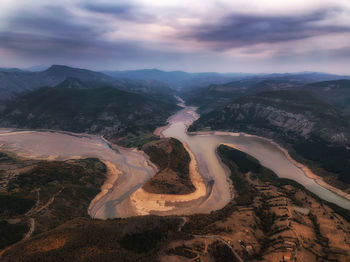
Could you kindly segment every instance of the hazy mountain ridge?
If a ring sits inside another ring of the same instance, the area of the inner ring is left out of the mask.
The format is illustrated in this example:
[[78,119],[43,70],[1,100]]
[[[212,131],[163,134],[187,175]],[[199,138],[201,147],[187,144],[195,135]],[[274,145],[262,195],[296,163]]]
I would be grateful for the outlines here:
[[[325,93],[326,89],[322,92],[325,94],[319,93],[320,89],[318,83],[321,85],[342,85],[346,86],[350,81],[350,80],[344,79],[348,76],[341,76],[319,73],[302,73],[300,74],[274,74],[263,76],[257,76],[244,79],[238,81],[234,81],[223,84],[213,84],[196,89],[184,90],[181,94],[188,104],[199,106],[199,112],[207,113],[226,104],[234,99],[248,95],[252,95],[266,91],[293,90],[304,90],[309,91],[315,94],[321,99],[328,103],[345,112],[350,114],[350,109],[347,105],[350,100],[350,89],[341,88],[337,91],[334,87],[330,92]],[[318,82],[323,79],[327,79],[328,81]],[[335,80],[329,80],[330,79],[337,79]]]
[[209,83],[223,83],[231,81],[234,79],[241,79],[247,76],[249,76],[252,74],[236,73],[221,73],[213,72],[191,73],[186,72],[182,71],[164,71],[157,69],[144,69],[140,70],[116,71],[102,71],[111,76],[119,78],[132,79],[155,80],[166,84],[175,89],[181,89],[201,86],[205,86]]
[[86,87],[91,88],[106,85],[133,92],[150,93],[169,93],[174,92],[169,88],[180,90],[195,90],[199,88],[206,88],[209,84],[218,85],[217,90],[221,85],[230,89],[230,85],[235,85],[237,81],[245,81],[249,84],[266,81],[272,81],[291,83],[298,85],[302,83],[307,83],[326,80],[331,80],[350,77],[319,73],[278,74],[257,74],[204,72],[202,73],[189,73],[182,71],[164,71],[156,69],[150,69],[123,71],[106,71],[100,72],[61,65],[53,65],[46,70],[33,72],[14,68],[0,68],[0,99],[7,99],[12,97],[16,94],[32,90],[36,88],[47,86],[55,86],[68,78],[76,78],[83,82]]
[[7,71],[5,72],[0,70],[0,100],[13,98],[16,95],[33,90],[37,88],[48,86],[55,86],[59,84],[64,80],[73,78],[78,80],[87,88],[94,88],[108,85],[116,88],[133,92],[146,93],[171,93],[171,90],[167,86],[162,83],[158,83],[154,81],[150,81],[125,79],[117,79],[99,72],[59,65],[54,65],[43,71],[37,72]]
[[54,86],[62,82],[67,78],[71,77],[80,79],[81,81],[90,82],[113,82],[114,79],[101,73],[90,71],[91,70],[73,68],[65,66],[58,65],[54,65],[46,70],[39,72],[0,72],[0,95],[1,99],[5,99],[13,97],[16,94],[18,94],[38,88],[46,86]]
[[23,70],[18,68],[8,68],[0,67],[0,71],[5,72],[23,72],[27,70]]

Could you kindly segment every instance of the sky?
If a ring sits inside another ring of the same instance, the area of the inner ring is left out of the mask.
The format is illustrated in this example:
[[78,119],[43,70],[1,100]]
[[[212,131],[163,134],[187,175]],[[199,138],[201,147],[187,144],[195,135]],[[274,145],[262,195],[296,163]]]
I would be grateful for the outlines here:
[[148,68],[157,68],[165,70],[182,70],[192,72],[240,72],[255,73],[312,71],[342,74],[350,74],[350,0],[195,0],[166,0],[162,1],[148,0],[120,0],[116,1],[64,0],[55,1],[41,0],[0,0],[0,67],[15,67],[24,68],[41,65],[61,64],[97,70],[124,70]]

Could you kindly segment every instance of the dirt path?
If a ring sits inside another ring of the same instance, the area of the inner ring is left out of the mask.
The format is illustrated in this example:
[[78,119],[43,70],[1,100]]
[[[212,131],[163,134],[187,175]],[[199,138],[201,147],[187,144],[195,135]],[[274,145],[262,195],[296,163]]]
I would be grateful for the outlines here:
[[35,230],[35,220],[34,218],[30,218],[29,220],[29,224],[30,226],[28,231],[25,235],[21,241],[23,241],[29,238],[30,236],[31,238],[31,236]]
[[194,237],[201,238],[212,238],[223,243],[224,244],[228,247],[229,247],[232,252],[237,260],[240,262],[244,262],[244,261],[238,254],[231,245],[231,244],[220,236],[216,235],[194,235]]

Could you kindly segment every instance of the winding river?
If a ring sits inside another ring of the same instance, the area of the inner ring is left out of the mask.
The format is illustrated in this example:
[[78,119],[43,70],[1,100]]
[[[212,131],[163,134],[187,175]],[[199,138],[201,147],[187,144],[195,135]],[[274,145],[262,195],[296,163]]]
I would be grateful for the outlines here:
[[[194,107],[185,107],[180,111],[169,119],[170,126],[162,132],[165,137],[174,137],[188,144],[189,147],[196,157],[199,163],[199,170],[206,180],[214,180],[215,182],[212,191],[212,195],[205,205],[208,207],[216,205],[218,208],[223,207],[230,199],[230,189],[228,183],[226,183],[227,175],[227,171],[216,154],[216,148],[221,144],[230,144],[244,152],[258,159],[262,165],[269,168],[275,172],[278,176],[294,180],[303,185],[303,186],[323,199],[336,204],[346,209],[350,209],[350,200],[347,199],[331,191],[320,185],[313,179],[306,176],[302,169],[296,166],[285,154],[280,147],[264,138],[239,133],[228,135],[219,135],[220,132],[203,134],[188,134],[186,131],[188,125],[197,118]],[[204,206],[202,211],[209,211]]]
[[221,144],[230,144],[255,157],[265,166],[272,170],[281,177],[293,179],[303,185],[321,198],[350,210],[350,201],[323,187],[304,174],[303,170],[296,166],[277,145],[263,138],[241,134],[224,135],[215,133],[199,134],[190,134],[186,133],[187,127],[199,116],[195,113],[195,108],[186,106],[182,103],[183,109],[179,111],[169,118],[169,125],[158,130],[163,136],[176,138],[183,142],[189,149],[194,160],[196,168],[202,177],[202,181],[205,185],[204,194],[194,194],[197,198],[186,199],[186,195],[180,196],[175,200],[170,202],[171,196],[167,195],[151,196],[142,194],[142,185],[156,173],[157,169],[143,152],[133,149],[126,149],[109,143],[102,138],[97,136],[64,132],[44,131],[22,131],[7,129],[0,129],[0,149],[12,151],[23,157],[54,160],[62,160],[74,158],[96,157],[105,162],[108,168],[108,176],[100,194],[90,203],[89,214],[93,217],[102,219],[150,214],[164,215],[175,214],[190,214],[202,212],[210,212],[224,207],[234,196],[234,190],[228,178],[229,173],[216,154],[216,148]]

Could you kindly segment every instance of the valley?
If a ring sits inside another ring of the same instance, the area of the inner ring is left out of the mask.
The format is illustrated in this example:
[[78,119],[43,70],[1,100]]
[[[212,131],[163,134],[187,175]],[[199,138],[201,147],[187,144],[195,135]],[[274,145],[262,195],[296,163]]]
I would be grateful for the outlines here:
[[218,155],[229,169],[229,178],[235,187],[235,198],[230,200],[223,208],[208,214],[197,214],[185,216],[146,216],[102,221],[75,218],[52,230],[47,231],[15,245],[3,254],[2,261],[11,261],[20,259],[26,261],[54,261],[54,259],[63,259],[79,261],[86,261],[87,257],[92,260],[114,261],[116,257],[121,261],[191,261],[196,258],[202,261],[226,261],[230,260],[239,261],[278,261],[289,258],[299,260],[315,261],[328,258],[340,261],[346,261],[350,242],[350,234],[349,213],[335,209],[299,184],[292,180],[278,178],[275,173],[261,165],[258,160],[240,151],[221,145],[218,149]]
[[[341,112],[303,90],[279,90],[236,95],[215,101],[221,94],[213,97],[207,92],[208,106],[201,104],[202,109],[187,104],[178,96],[174,99],[171,94],[152,93],[146,96],[141,90],[126,91],[113,87],[84,88],[85,84],[79,80],[67,79],[57,86],[40,88],[5,102],[0,114],[0,149],[2,153],[1,194],[4,201],[12,201],[1,214],[3,234],[1,260],[52,261],[55,256],[84,262],[89,254],[92,260],[113,261],[114,256],[120,257],[121,261],[191,261],[196,259],[200,261],[255,260],[278,261],[289,258],[297,261],[327,259],[346,261],[350,239],[350,200],[345,181],[327,173],[325,158],[315,159],[311,162],[296,147],[300,144],[314,149],[317,141],[322,140],[326,150],[334,150],[332,157],[342,156],[339,161],[347,157],[341,148],[348,141],[348,120]],[[104,230],[113,232],[110,237],[115,239],[112,253],[104,239]],[[91,242],[80,241],[86,238],[84,230],[89,230]],[[66,255],[74,245],[77,251]],[[254,80],[254,89],[261,86]]]
[[112,0],[95,1],[91,0],[51,1],[0,0],[0,262],[311,262],[350,262],[350,1],[342,0],[303,1],[241,0],[170,1]]

